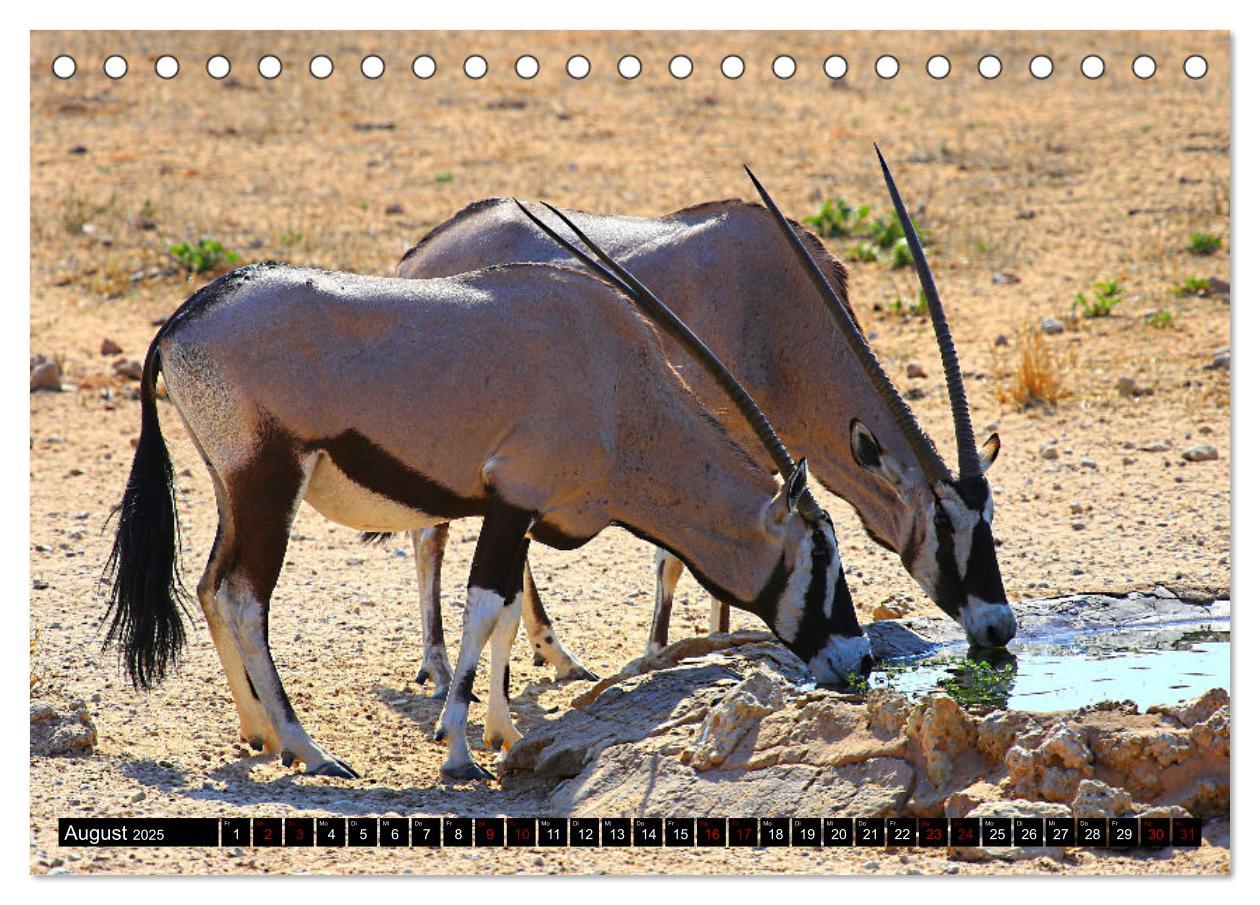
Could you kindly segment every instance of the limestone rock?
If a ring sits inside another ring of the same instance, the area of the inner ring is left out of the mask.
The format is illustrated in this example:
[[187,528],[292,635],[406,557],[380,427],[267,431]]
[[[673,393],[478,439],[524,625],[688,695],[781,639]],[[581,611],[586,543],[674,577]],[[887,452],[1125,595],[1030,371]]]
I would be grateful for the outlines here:
[[[998,801],[987,801],[977,805],[963,816],[978,818],[1054,817],[1067,818],[1073,815],[1067,805],[1017,799]],[[966,861],[1021,861],[1044,857],[1060,860],[1064,858],[1064,849],[1054,846],[951,847],[949,851],[951,857]]]
[[907,731],[911,739],[916,742],[930,781],[939,788],[953,777],[954,767],[953,758],[964,751],[975,749],[976,733],[974,721],[953,699],[945,695],[931,695],[913,706],[907,719]]
[[1130,816],[1135,812],[1132,796],[1125,790],[1115,788],[1099,781],[1086,779],[1080,782],[1076,795],[1071,804],[1071,813],[1078,818],[1102,818]]
[[758,671],[731,688],[705,716],[697,729],[694,741],[681,752],[680,759],[700,771],[720,766],[751,730],[766,716],[782,708],[784,703],[783,688],[769,674]]
[[84,702],[79,699],[67,702],[33,701],[30,706],[30,752],[32,756],[57,756],[91,754],[97,742],[97,731]]

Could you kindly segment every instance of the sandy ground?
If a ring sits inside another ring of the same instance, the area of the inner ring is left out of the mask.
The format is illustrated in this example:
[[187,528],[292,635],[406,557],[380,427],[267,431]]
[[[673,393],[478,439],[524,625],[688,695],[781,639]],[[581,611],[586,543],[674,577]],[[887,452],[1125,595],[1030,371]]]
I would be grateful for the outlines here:
[[[1190,277],[1230,279],[1228,38],[1221,33],[961,34],[446,34],[34,35],[32,41],[32,246],[31,351],[61,360],[74,392],[31,395],[31,633],[39,632],[32,667],[41,694],[87,700],[100,734],[96,754],[86,759],[31,759],[31,868],[68,867],[78,872],[487,872],[938,872],[955,867],[938,854],[872,856],[866,851],[664,852],[647,863],[626,852],[373,852],[361,857],[285,851],[209,852],[123,851],[55,865],[57,815],[531,813],[493,787],[447,786],[436,778],[443,751],[428,739],[440,708],[411,683],[420,655],[412,562],[399,544],[371,549],[306,508],[299,515],[271,613],[274,656],[308,731],[367,777],[357,783],[302,777],[239,749],[234,711],[207,633],[197,625],[182,672],[146,697],[133,693],[99,647],[105,514],[122,493],[139,409],[99,345],[107,336],[138,360],[160,319],[200,283],[169,272],[168,246],[210,235],[246,261],[268,259],[387,274],[410,243],[472,199],[515,194],[591,210],[653,215],[706,199],[750,194],[738,164],[753,164],[791,216],[811,215],[826,196],[887,208],[870,141],[879,140],[937,249],[933,261],[967,373],[976,425],[1000,428],[1004,452],[991,473],[1004,578],[1011,597],[1166,586],[1229,587],[1229,373],[1203,369],[1229,341],[1229,305],[1219,297],[1176,297],[1172,286]],[[642,650],[651,607],[650,548],[612,530],[574,554],[538,549],[534,568],[563,639],[595,672],[608,675]],[[910,271],[853,263],[852,300],[895,382],[925,391],[914,408],[930,434],[953,449],[930,326],[886,314],[893,299],[915,294]],[[997,397],[1016,365],[1014,346],[994,342],[1048,316],[1067,317],[1073,294],[1102,279],[1122,279],[1125,298],[1110,318],[1085,321],[1048,341],[1071,394],[1054,409],[1017,410]],[[916,614],[934,609],[892,557],[868,541],[845,504],[828,498],[862,618],[890,596],[908,597]],[[194,584],[216,527],[211,486],[176,417],[163,405],[164,426],[177,469],[187,568]],[[1210,826],[1211,847],[1162,856],[1080,855],[1019,868],[1039,872],[1220,872],[1228,869],[1228,825]],[[522,731],[565,706],[576,692],[530,664],[519,642],[512,705]],[[478,525],[457,524],[448,549],[447,624],[453,627]],[[708,599],[684,577],[673,634],[706,631]],[[820,74],[821,59],[837,50],[848,56],[851,74],[835,86]],[[1185,251],[1191,231],[1223,234],[1221,251],[1203,258]],[[996,52],[1008,67],[999,80],[984,83],[973,68],[980,51]],[[954,75],[938,84],[924,74],[921,61],[936,51],[954,59]],[[562,61],[577,51],[596,62],[592,76],[577,84],[562,74]],[[204,75],[204,58],[219,51],[234,59],[233,76],[219,84]],[[49,61],[61,51],[77,57],[81,75],[65,83],[50,77]],[[100,60],[113,51],[128,55],[132,73],[117,83],[100,74]],[[613,60],[629,51],[642,57],[646,73],[631,83],[614,75]],[[1196,83],[1180,74],[1180,59],[1195,51],[1210,59],[1210,77]],[[510,73],[511,60],[527,51],[544,63],[539,77],[526,83]],[[1163,67],[1149,83],[1132,78],[1126,61],[1145,51]],[[152,75],[153,56],[177,54],[185,69],[169,84]],[[786,47],[801,68],[787,83],[769,73],[769,59]],[[1090,83],[1075,68],[1088,51],[1108,59],[1107,77]],[[327,52],[339,67],[326,83],[308,77],[304,60]],[[266,51],[287,61],[282,78],[266,83],[252,65]],[[902,76],[884,83],[870,72],[882,51],[902,59]],[[486,56],[491,74],[475,83],[456,71],[469,52]],[[1048,52],[1059,68],[1045,83],[1027,76],[1026,59]],[[357,59],[378,52],[390,67],[377,83],[359,77]],[[742,81],[724,80],[716,62],[733,51],[750,63]],[[407,68],[420,51],[438,59],[438,77],[422,83]],[[687,52],[698,69],[685,83],[668,77],[666,60]],[[1181,451],[1200,442],[1216,447],[1219,459],[1187,464]],[[1155,329],[1144,315],[1167,306],[1176,313],[1171,329]],[[1115,384],[1126,375],[1153,393],[1122,397]],[[925,364],[927,380],[906,380],[907,362]],[[1047,461],[1039,449],[1054,438],[1061,456]],[[474,706],[469,736],[479,740],[481,710]],[[995,284],[994,272],[1017,274],[1019,283]],[[957,864],[961,873],[1010,869]]]

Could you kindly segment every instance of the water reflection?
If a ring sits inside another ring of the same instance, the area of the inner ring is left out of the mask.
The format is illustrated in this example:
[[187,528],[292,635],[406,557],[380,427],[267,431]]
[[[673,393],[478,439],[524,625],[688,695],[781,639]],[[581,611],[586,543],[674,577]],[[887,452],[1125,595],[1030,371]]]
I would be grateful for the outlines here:
[[879,664],[868,681],[871,688],[889,687],[913,697],[944,691],[964,706],[980,709],[1009,708],[1041,712],[1079,708],[1108,700],[1131,700],[1141,708],[1188,699],[1215,687],[1229,688],[1230,634],[1227,623],[1184,626],[1177,629],[1131,630],[1016,642],[1008,649],[952,649],[926,657]]

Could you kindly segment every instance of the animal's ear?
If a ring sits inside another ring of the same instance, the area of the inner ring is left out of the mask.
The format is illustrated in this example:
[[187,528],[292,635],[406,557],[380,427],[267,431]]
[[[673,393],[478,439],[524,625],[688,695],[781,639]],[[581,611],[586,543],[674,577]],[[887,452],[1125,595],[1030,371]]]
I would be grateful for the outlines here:
[[891,455],[887,453],[879,442],[866,426],[855,419],[851,425],[851,448],[854,459],[859,466],[878,477],[895,491],[900,493],[904,485],[904,475],[900,466]]
[[795,511],[801,497],[807,488],[808,478],[808,464],[803,458],[797,465],[787,480],[767,505],[764,518],[766,528],[773,533],[781,532],[784,524],[790,515]]
[[1001,445],[1000,439],[998,433],[993,433],[979,451],[979,455],[982,473],[987,471],[996,459],[1000,451]]

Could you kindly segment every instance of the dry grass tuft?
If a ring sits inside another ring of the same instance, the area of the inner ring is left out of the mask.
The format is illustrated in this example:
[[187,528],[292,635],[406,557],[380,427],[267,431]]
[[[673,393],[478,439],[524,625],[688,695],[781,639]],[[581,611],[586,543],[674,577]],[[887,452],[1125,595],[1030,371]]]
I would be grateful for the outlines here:
[[1049,346],[1042,331],[1035,326],[1029,326],[1020,331],[1015,348],[1017,362],[1015,370],[1008,380],[1000,382],[995,390],[998,400],[1005,404],[1012,404],[1019,408],[1026,408],[1039,405],[1054,405],[1071,394],[1064,384],[1064,365]]

